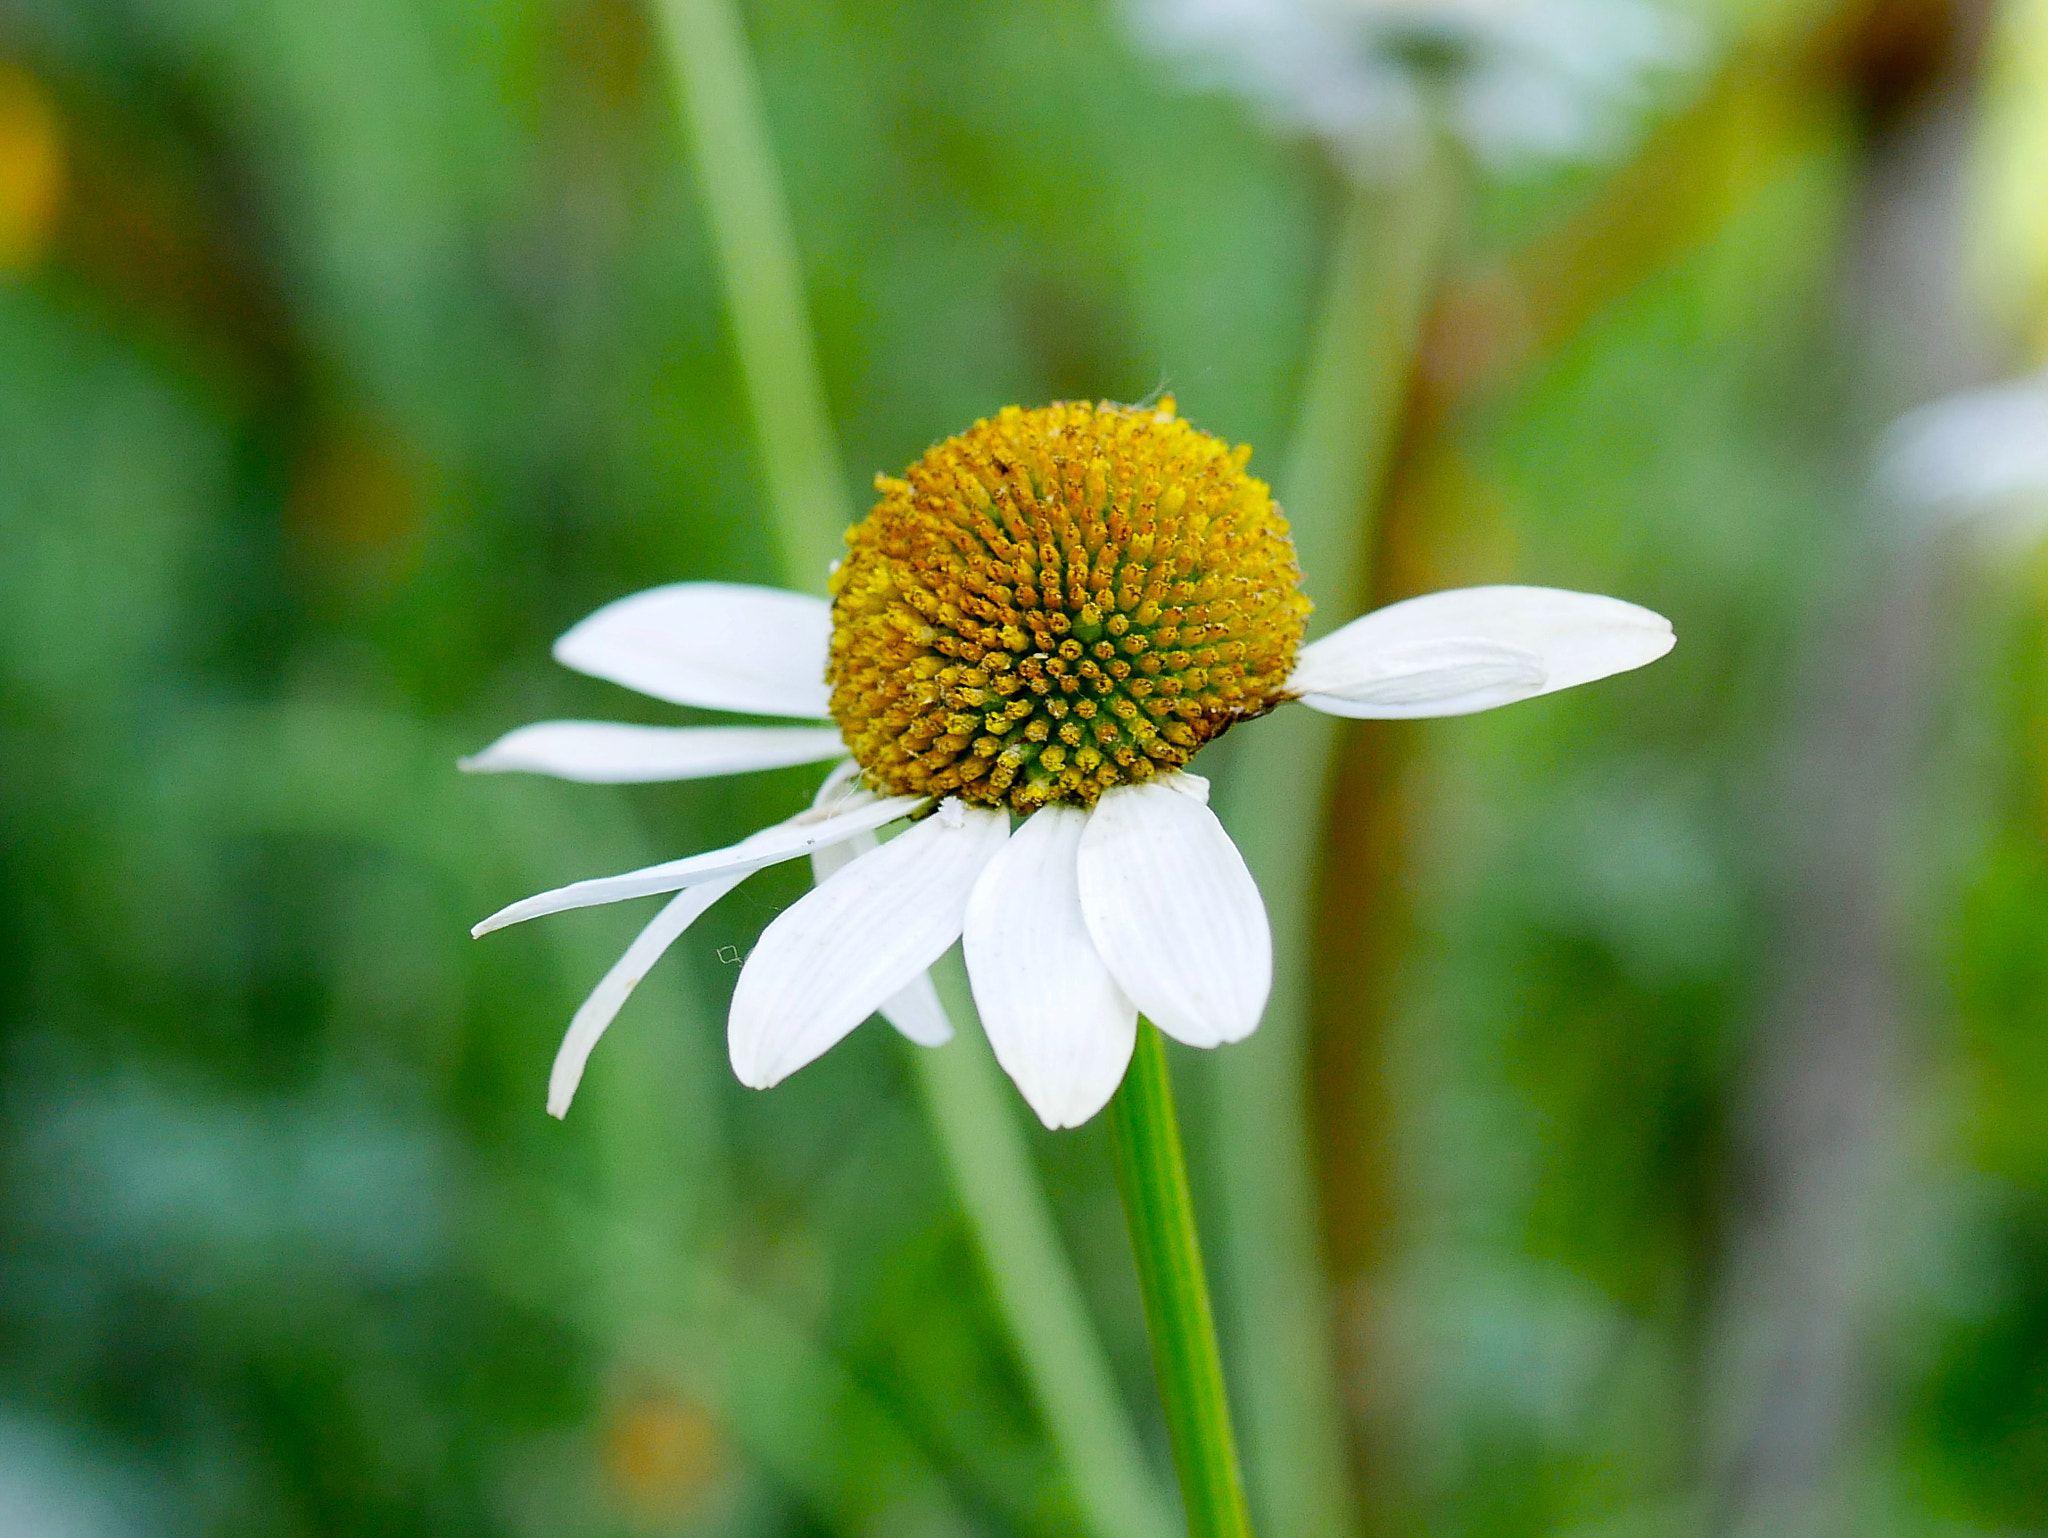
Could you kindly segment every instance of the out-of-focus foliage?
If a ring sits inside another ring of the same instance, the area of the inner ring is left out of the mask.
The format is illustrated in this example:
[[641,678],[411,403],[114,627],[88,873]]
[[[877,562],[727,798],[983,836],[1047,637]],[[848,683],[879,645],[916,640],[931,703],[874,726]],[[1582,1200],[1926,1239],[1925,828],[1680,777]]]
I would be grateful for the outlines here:
[[1480,580],[1506,563],[1527,579],[1624,593],[1690,621],[1666,667],[1542,712],[1515,712],[1431,733],[1406,773],[1421,832],[1418,933],[1392,1025],[1396,1092],[1407,1109],[1411,1235],[1373,1328],[1402,1334],[1432,1444],[1407,1475],[1450,1532],[1575,1532],[1637,1505],[1642,1533],[1680,1531],[1705,1407],[1699,1375],[1722,1236],[1727,1128],[1770,939],[1755,899],[1770,853],[1754,846],[1760,771],[1787,694],[1783,659],[1809,609],[1808,562],[1849,495],[1827,475],[1836,457],[1825,329],[1827,255],[1841,235],[1845,166],[1839,139],[1823,132],[1782,146],[1776,172],[1714,238],[1613,306],[1518,400],[1448,450],[1420,507],[1453,543],[1414,557],[1424,586]]
[[[12,0],[0,20],[0,1535],[1062,1533],[1076,1519],[889,1038],[874,1025],[770,1095],[742,1091],[725,1070],[721,1020],[736,957],[801,878],[763,874],[691,932],[620,1019],[566,1124],[540,1114],[556,1035],[637,919],[596,909],[472,944],[466,925],[525,891],[715,843],[802,804],[806,774],[626,791],[454,774],[453,761],[511,725],[550,715],[658,719],[656,707],[548,663],[550,639],[601,601],[662,581],[768,573],[757,465],[666,83],[643,11],[623,0]],[[1836,290],[1869,134],[1826,102],[1716,147],[1684,219],[1645,205],[1601,249],[1651,253],[1540,359],[1410,436],[1380,586],[1522,579],[1619,593],[1673,615],[1682,646],[1653,671],[1488,718],[1357,738],[1385,760],[1406,944],[1369,948],[1384,986],[1325,1010],[1376,1092],[1326,1100],[1330,1117],[1370,1116],[1369,1157],[1323,1168],[1344,1317],[1374,1374],[1356,1384],[1363,1466],[1380,1533],[1678,1534],[1700,1513],[1712,1301],[1735,1206],[1726,1147],[1774,936],[1757,808],[1787,704],[1786,657],[1832,583],[1863,475]],[[1279,459],[1336,189],[1315,158],[1131,53],[1107,5],[763,2],[748,8],[846,459],[864,478],[1005,402],[1174,390],[1186,416]],[[2041,583],[2033,573],[1945,664],[1943,781],[1907,874],[1925,964],[1887,1324],[1859,1490],[1881,1531],[2003,1534],[2048,1525],[2048,1079]],[[1157,1442],[1143,1339],[1099,1127],[1034,1142],[1126,1390]],[[1512,263],[1627,170],[1495,194],[1476,216],[1481,266]],[[1546,324],[1505,305],[1469,340],[1482,366]],[[1461,331],[1447,324],[1430,366],[1457,372]]]

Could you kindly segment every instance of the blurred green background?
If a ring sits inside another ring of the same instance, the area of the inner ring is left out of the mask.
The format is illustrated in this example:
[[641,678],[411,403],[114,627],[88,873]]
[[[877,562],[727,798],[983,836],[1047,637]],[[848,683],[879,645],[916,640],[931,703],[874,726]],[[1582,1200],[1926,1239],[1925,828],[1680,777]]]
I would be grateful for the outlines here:
[[[1063,1534],[1077,1521],[895,1046],[877,1025],[767,1095],[731,1081],[721,1030],[736,957],[804,879],[762,874],[692,931],[624,1013],[565,1124],[541,1114],[560,1029],[644,915],[593,909],[473,944],[467,925],[527,891],[724,842],[803,803],[813,773],[618,790],[455,774],[455,758],[538,717],[676,718],[547,660],[551,638],[611,597],[679,578],[774,579],[760,473],[699,204],[650,16],[623,0],[8,0],[0,31],[0,1535]],[[1901,540],[1867,490],[1873,442],[1898,409],[2029,361],[2019,336],[1947,311],[1991,17],[1959,0],[1778,1],[1719,14],[1702,66],[1615,162],[1475,190],[1405,397],[1369,582],[1379,600],[1458,583],[1523,580],[1619,594],[1673,616],[1680,649],[1647,672],[1471,721],[1348,724],[1320,881],[1313,1086],[1323,1233],[1365,1532],[1393,1535],[2048,1534],[2048,665],[2048,568]],[[1190,91],[1093,0],[750,0],[746,7],[844,456],[860,484],[1003,403],[1174,392],[1185,416],[1279,465],[1343,186],[1324,157],[1223,94]],[[1031,1140],[1128,1400],[1167,1468],[1101,1124]]]

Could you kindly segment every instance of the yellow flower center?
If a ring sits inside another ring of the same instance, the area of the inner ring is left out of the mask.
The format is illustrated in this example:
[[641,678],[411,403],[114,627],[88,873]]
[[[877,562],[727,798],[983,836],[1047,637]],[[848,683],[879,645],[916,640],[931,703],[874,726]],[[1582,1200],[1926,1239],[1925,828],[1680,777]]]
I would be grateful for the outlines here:
[[881,501],[847,536],[851,552],[832,578],[831,711],[869,784],[891,794],[948,795],[1025,814],[1056,800],[1089,805],[1106,789],[1184,764],[1204,743],[1279,703],[1309,611],[1287,526],[1264,483],[1244,472],[1249,455],[1179,421],[1170,397],[1151,407],[1067,402],[1030,410],[1012,407],[931,449],[900,479],[877,477]]

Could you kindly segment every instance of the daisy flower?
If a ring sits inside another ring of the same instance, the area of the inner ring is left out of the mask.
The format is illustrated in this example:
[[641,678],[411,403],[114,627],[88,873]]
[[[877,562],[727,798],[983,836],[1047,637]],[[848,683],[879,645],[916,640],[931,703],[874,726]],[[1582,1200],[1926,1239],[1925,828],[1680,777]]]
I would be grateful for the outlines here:
[[[879,504],[849,535],[827,599],[716,582],[669,585],[616,601],[571,629],[554,649],[563,664],[673,703],[801,720],[804,726],[671,728],[568,721],[521,727],[463,764],[470,770],[525,770],[596,783],[685,779],[837,759],[812,807],[727,848],[537,894],[484,920],[474,933],[573,908],[674,893],[574,1016],[549,1082],[549,1111],[565,1112],[593,1047],[640,979],[691,922],[755,870],[809,855],[817,885],[770,923],[746,960],[729,1010],[729,1058],[741,1082],[762,1089],[801,1069],[879,1011],[914,1041],[935,1045],[951,1034],[926,972],[958,940],[985,1032],[998,1060],[1048,1127],[1078,1126],[1107,1103],[1130,1060],[1139,1012],[1181,1042],[1205,1048],[1242,1039],[1257,1028],[1271,982],[1271,939],[1258,887],[1187,764],[1208,741],[1286,704],[1352,717],[1436,717],[1484,710],[1647,664],[1674,644],[1662,617],[1614,598],[1522,586],[1444,592],[1385,607],[1303,646],[1309,605],[1282,512],[1237,449],[1178,420],[1171,399],[1147,406],[1077,403],[1007,410],[932,448],[901,478],[878,478]],[[1308,797],[1314,787],[1274,785],[1271,794]]]
[[1609,153],[1650,98],[1653,78],[1689,62],[1697,47],[1688,19],[1653,0],[1127,0],[1135,30],[1156,51],[1181,61],[1200,83],[1225,85],[1248,96],[1282,127],[1313,132],[1335,144],[1366,175],[1411,159],[1436,119],[1481,161],[1497,170],[1532,161],[1580,159]]

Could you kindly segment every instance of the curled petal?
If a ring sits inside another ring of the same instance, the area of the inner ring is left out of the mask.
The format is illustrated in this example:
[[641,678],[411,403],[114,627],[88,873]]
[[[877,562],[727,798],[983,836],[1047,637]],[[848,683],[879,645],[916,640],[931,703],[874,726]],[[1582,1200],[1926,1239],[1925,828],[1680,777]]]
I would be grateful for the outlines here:
[[687,889],[677,894],[640,933],[576,1012],[553,1063],[548,1086],[547,1111],[557,1118],[565,1117],[593,1049],[639,983],[675,940],[699,917],[745,878],[733,876]]
[[1176,777],[1108,790],[1099,800],[1079,841],[1077,860],[1080,902],[1089,933],[1114,979],[1139,1010],[1170,1035],[1190,1045],[1206,1047],[1241,1039],[1256,1029],[1271,987],[1272,941],[1263,902],[1244,860],[1215,816],[1200,800],[1176,787]]
[[473,927],[473,937],[547,914],[682,889],[729,876],[742,876],[874,829],[910,813],[925,802],[917,797],[874,798],[865,796],[838,813],[820,818],[811,811],[770,827],[733,846],[615,876],[585,880],[516,902]]
[[1414,717],[1464,714],[1555,691],[1645,665],[1669,651],[1675,640],[1669,621],[1649,610],[1614,598],[1547,588],[1492,586],[1448,591],[1404,601],[1366,615],[1302,649],[1287,688],[1307,705],[1337,715]]
[[1121,1082],[1135,1043],[1136,1008],[1111,976],[1089,933],[1080,902],[1077,851],[1090,815],[1076,807],[1054,805],[1029,816],[984,870],[968,901],[962,943],[980,1019],[998,1061],[1048,1128],[1076,1127],[1100,1111]]
[[793,766],[838,756],[845,750],[836,729],[803,727],[698,727],[670,728],[606,722],[550,721],[519,728],[459,764],[468,772],[535,772],[587,783],[639,783],[693,779]]
[[959,936],[967,897],[977,877],[1008,836],[1006,816],[948,801],[936,814],[858,859],[778,916],[765,930],[742,971],[729,1015],[729,1049],[735,1074],[748,1086],[765,1089],[815,1059],[928,969]]
[[673,584],[625,597],[603,607],[562,635],[553,652],[563,665],[674,703],[747,713],[812,718],[829,717],[829,689],[825,681],[831,634],[830,606],[823,599],[766,587],[709,582]]

